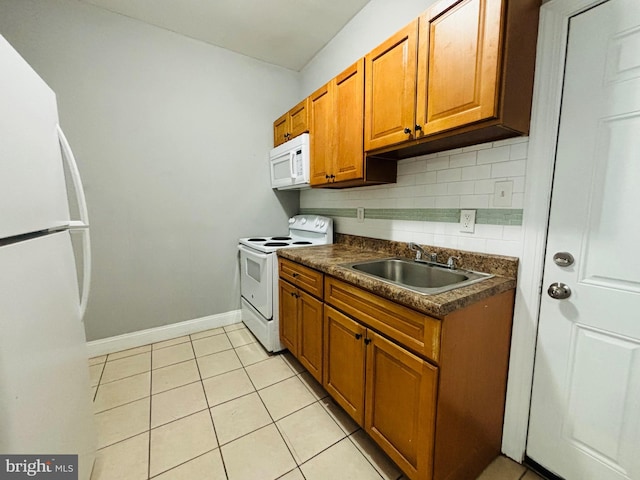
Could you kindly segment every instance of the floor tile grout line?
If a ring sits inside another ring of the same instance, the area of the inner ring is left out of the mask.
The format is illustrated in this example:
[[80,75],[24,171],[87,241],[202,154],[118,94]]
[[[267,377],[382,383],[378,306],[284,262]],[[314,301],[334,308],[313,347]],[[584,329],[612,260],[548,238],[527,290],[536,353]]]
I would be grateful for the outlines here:
[[[325,398],[319,399],[315,397],[314,393],[299,377],[304,371],[298,373],[295,369],[291,367],[287,361],[283,360],[285,364],[289,367],[294,374],[293,377],[289,377],[273,384],[263,387],[262,390],[295,377],[299,379],[303,385],[309,392],[315,400],[311,403],[300,408],[276,420],[275,421],[271,413],[268,409],[262,398],[259,394],[260,390],[255,389],[261,401],[279,434],[301,473],[304,479],[306,478],[302,472],[301,466],[309,461],[345,439],[349,438],[350,434],[346,432],[327,410],[321,405],[321,400]],[[302,463],[298,463],[298,462],[285,438],[277,423],[278,422],[314,404],[317,403],[335,424],[344,436],[337,441],[331,444]],[[235,439],[229,442],[235,441],[253,432],[250,432]],[[368,461],[359,449],[354,444],[354,446],[363,457]],[[376,468],[372,464],[372,467],[381,478],[382,477]],[[248,374],[247,375],[255,388],[255,385]],[[267,425],[255,430],[256,431],[269,426]]]
[[[298,466],[298,463],[290,448],[277,425],[272,414],[269,410],[267,406],[262,398],[259,393],[259,391],[256,387],[245,367],[245,373],[249,379],[256,392],[259,399],[265,409],[271,420],[271,424],[265,426],[260,428],[265,428],[269,426],[269,425],[273,425],[282,440],[294,463]],[[274,385],[281,382],[277,382],[272,385]],[[288,369],[290,367],[287,365]],[[292,378],[291,376],[287,378]]]
[[[228,478],[227,467],[223,456],[221,447],[219,439],[213,418],[211,410],[207,396],[203,378],[201,373],[200,366],[196,357],[196,366],[200,380],[200,385],[202,389],[207,407],[206,411],[207,410],[213,431],[216,443],[222,463],[226,478]],[[193,344],[193,339],[190,343],[194,356],[196,355],[195,348]],[[222,333],[226,335],[226,331]]]
[[[151,447],[150,444],[151,431],[154,429],[151,426],[152,404],[151,405],[153,395],[156,395],[199,382],[204,391],[206,403],[209,411],[210,417],[216,438],[216,440],[223,464],[225,470],[225,474],[227,474],[226,467],[222,453],[222,446],[219,442],[213,419],[211,412],[212,408],[238,399],[252,394],[257,393],[260,400],[272,422],[268,424],[245,434],[224,444],[227,445],[232,442],[255,432],[272,424],[276,427],[285,444],[296,464],[296,468],[284,473],[284,474],[277,478],[280,478],[296,470],[299,470],[301,475],[305,478],[300,467],[302,465],[319,455],[346,438],[353,444],[360,454],[364,456],[361,450],[357,446],[351,436],[361,429],[359,428],[353,432],[349,433],[343,429],[343,428],[323,404],[322,400],[326,399],[328,397],[317,398],[316,394],[306,382],[301,377],[307,370],[303,370],[299,372],[284,358],[283,354],[279,354],[278,356],[282,355],[281,357],[283,361],[293,373],[293,375],[272,384],[262,387],[259,391],[256,387],[255,384],[249,375],[246,367],[260,363],[275,357],[277,355],[271,355],[267,358],[251,364],[244,365],[241,360],[242,368],[249,379],[254,389],[254,391],[226,401],[214,406],[209,406],[204,389],[204,382],[197,359],[202,357],[195,357],[195,350],[193,347],[193,340],[190,340],[192,348],[194,354],[194,358],[173,364],[174,365],[181,363],[185,363],[192,360],[195,360],[196,366],[200,379],[196,381],[169,389],[162,392],[152,393],[153,369],[150,371],[151,375],[149,390],[150,403],[149,418],[149,428],[144,433],[148,433],[149,437],[149,451],[148,474],[148,478],[152,478],[150,476]],[[272,415],[269,411],[264,402],[259,394],[260,391],[278,384],[290,379],[296,376],[300,382],[301,381],[307,391],[313,396],[314,400],[313,402],[287,414],[278,420],[279,421],[292,415],[316,403],[320,404],[321,408],[327,413],[332,420],[340,429],[344,435],[341,439],[333,443],[314,455],[308,459],[301,463],[298,463],[295,457],[291,452],[289,446],[282,436],[282,433]],[[159,425],[154,428],[157,428],[168,425],[174,422],[205,411],[203,409],[196,412],[193,412],[178,419],[173,420],[162,425]],[[171,468],[168,471],[195,459],[210,452],[216,450],[214,449],[197,456]],[[237,358],[240,359],[236,349],[250,344],[242,344],[244,345],[232,346],[232,348]],[[119,406],[123,406],[140,400],[147,397],[143,397],[129,402]],[[376,467],[372,465],[372,466],[381,478],[382,476]],[[102,413],[118,407],[117,406],[97,413]],[[97,396],[97,391],[101,384],[99,380],[96,391]],[[132,437],[127,437],[127,439],[120,440],[120,442],[129,439],[137,435],[133,435]],[[241,368],[236,368],[225,373],[229,373],[229,372],[238,370]],[[213,378],[223,373],[206,378]],[[106,359],[103,365],[103,371],[106,364]],[[108,446],[114,445],[119,442],[116,442]],[[365,458],[371,465],[371,462],[365,457]],[[160,472],[159,475],[166,472]],[[214,352],[218,354],[222,352]],[[114,382],[106,382],[110,384]],[[526,470],[522,475],[526,474]],[[229,332],[222,332],[226,334]],[[170,364],[165,367],[171,366]],[[164,366],[159,368],[165,368]]]
[[[151,432],[151,428],[153,409],[153,368],[151,368],[150,373],[149,384],[149,413],[148,446],[148,450],[147,473],[147,478],[151,478],[151,467],[152,451]],[[151,357],[151,367],[153,366]]]
[[[378,474],[383,480],[385,479],[382,474],[379,470],[376,465],[374,465],[372,461],[365,455],[353,439],[351,438],[357,431],[362,430],[364,434],[368,436],[366,432],[362,427],[355,432],[346,436],[352,444]],[[396,462],[391,461],[394,466],[401,472],[400,476],[402,476],[402,470],[394,463]],[[384,452],[381,450],[383,454]],[[400,477],[395,477],[398,478]]]
[[[198,455],[177,465],[166,470],[158,473],[152,477],[150,476],[147,478],[152,479],[156,478],[159,476],[167,473],[188,463],[196,459],[215,451],[220,449],[217,446],[216,448],[209,450]],[[225,470],[225,474],[226,476],[226,472]]]
[[[106,358],[105,362],[107,363],[125,359],[130,358],[134,356],[146,354],[152,352],[152,344],[146,344],[138,347],[134,347],[130,349],[119,351],[112,352],[108,354],[106,354]],[[112,359],[108,357],[112,356],[128,350],[132,350],[141,348],[149,346],[149,351],[143,351],[127,355],[117,358]]]

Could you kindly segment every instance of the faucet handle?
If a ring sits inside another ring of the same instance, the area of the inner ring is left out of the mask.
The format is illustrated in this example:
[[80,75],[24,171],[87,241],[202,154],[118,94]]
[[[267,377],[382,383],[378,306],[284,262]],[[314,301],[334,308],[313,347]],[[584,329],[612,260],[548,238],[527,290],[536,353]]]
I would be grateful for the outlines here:
[[423,248],[421,247],[417,244],[413,242],[409,242],[408,246],[410,250],[415,251],[416,251],[416,255],[415,259],[417,260],[421,260],[422,258],[422,254],[425,253]]
[[452,270],[457,268],[457,261],[460,261],[460,258],[456,256],[450,256],[447,261],[447,267]]

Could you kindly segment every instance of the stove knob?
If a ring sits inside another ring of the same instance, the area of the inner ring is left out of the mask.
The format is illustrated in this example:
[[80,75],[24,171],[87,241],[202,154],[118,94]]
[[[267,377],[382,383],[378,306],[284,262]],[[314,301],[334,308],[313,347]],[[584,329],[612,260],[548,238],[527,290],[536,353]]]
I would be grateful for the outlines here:
[[324,220],[320,220],[319,223],[319,227],[322,228],[325,226],[326,222]]
[[317,228],[319,226],[320,222],[319,218],[316,218],[314,224]]
[[304,225],[305,223],[306,225],[307,219],[303,217],[303,218],[300,219],[300,223]]
[[291,224],[295,223],[295,219],[296,218],[292,217],[290,219],[289,217],[288,223]]

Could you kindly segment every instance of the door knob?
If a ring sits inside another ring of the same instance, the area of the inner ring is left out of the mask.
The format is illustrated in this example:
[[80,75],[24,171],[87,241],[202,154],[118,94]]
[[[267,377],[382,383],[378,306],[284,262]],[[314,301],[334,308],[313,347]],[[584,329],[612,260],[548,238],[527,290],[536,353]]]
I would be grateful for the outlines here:
[[565,299],[571,297],[571,290],[567,284],[556,282],[550,285],[547,291],[549,296],[555,299]]

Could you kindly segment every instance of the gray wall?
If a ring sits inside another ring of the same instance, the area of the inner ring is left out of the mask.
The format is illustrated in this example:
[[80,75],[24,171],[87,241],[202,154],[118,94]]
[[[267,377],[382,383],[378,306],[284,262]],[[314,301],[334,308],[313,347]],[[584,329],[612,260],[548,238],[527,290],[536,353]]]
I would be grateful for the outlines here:
[[239,309],[237,239],[242,236],[286,232],[288,216],[298,211],[298,193],[275,194],[269,187],[267,153],[272,144],[271,122],[299,99],[299,74],[282,69],[93,7],[75,0],[0,0],[0,31],[57,93],[61,123],[75,152],[84,181],[92,227],[93,271],[92,293],[85,322],[89,341],[106,337]]

